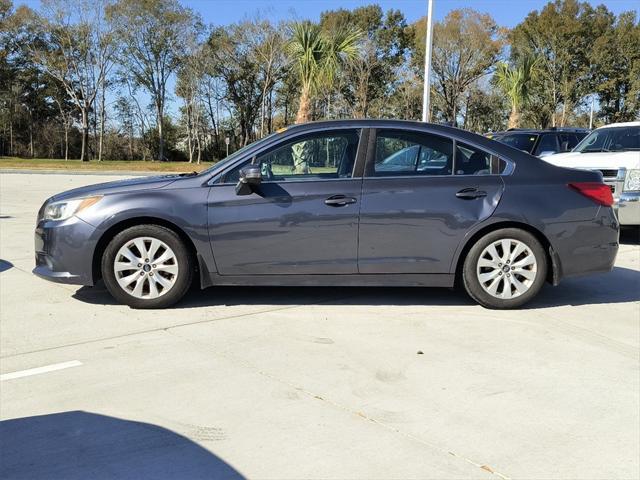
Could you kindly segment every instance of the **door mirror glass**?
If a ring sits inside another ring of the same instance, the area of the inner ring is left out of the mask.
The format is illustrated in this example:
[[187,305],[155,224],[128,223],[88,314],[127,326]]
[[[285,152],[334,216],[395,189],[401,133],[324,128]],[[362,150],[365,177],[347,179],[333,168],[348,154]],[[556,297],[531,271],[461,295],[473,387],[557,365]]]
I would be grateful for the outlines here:
[[560,150],[561,152],[565,152],[569,151],[569,142],[567,139],[566,141],[562,141],[561,144]]
[[241,195],[247,195],[252,193],[253,189],[262,183],[262,175],[260,165],[251,164],[246,166],[239,171],[239,180],[236,186],[236,194]]

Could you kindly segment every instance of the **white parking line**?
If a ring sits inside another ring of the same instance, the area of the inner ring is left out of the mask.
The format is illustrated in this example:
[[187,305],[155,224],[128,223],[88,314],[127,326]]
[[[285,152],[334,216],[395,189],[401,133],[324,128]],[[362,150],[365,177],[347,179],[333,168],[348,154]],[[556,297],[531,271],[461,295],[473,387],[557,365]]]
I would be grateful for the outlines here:
[[4,381],[24,377],[46,373],[59,370],[83,365],[80,361],[74,360],[72,361],[64,362],[41,367],[18,371],[0,375],[0,381]]

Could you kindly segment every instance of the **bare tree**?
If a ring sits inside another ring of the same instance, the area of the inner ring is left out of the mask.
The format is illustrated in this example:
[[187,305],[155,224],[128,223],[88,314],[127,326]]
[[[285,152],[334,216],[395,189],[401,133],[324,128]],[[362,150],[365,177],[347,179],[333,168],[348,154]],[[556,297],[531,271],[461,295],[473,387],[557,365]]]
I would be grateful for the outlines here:
[[[468,8],[451,11],[443,21],[435,24],[432,62],[433,68],[433,85],[434,99],[442,111],[446,120],[456,124],[459,109],[465,93],[476,80],[489,73],[501,54],[504,43],[500,30],[491,16]],[[416,36],[414,63],[417,70],[421,73],[424,63],[424,39],[426,22],[421,21],[417,26],[418,32]]]
[[150,93],[155,108],[159,141],[158,158],[164,161],[164,134],[163,127],[167,95],[167,84],[169,79],[178,69],[182,50],[192,35],[197,18],[191,10],[183,7],[175,0],[120,0],[107,9],[108,19],[115,27],[121,44],[120,59],[138,86],[142,86]]
[[255,59],[258,65],[260,72],[262,84],[261,104],[260,113],[260,136],[264,136],[266,132],[267,126],[266,118],[267,114],[267,104],[271,93],[278,81],[280,81],[285,72],[288,61],[285,51],[286,41],[282,33],[285,27],[281,25],[277,28],[267,21],[255,21],[250,23],[246,24],[249,44],[255,55]]
[[42,28],[46,45],[33,46],[33,56],[47,74],[60,82],[69,97],[80,112],[82,129],[82,144],[80,160],[88,161],[89,115],[94,105],[99,86],[104,82],[112,63],[115,49],[112,33],[103,21],[103,14],[106,3],[104,0],[43,0],[42,7],[46,16],[39,18],[37,27]]
[[203,98],[202,92],[204,85],[204,79],[206,66],[205,61],[205,55],[201,46],[194,44],[189,47],[185,47],[188,51],[182,60],[182,65],[178,73],[178,81],[176,87],[176,92],[183,100],[185,105],[183,111],[186,118],[187,145],[189,156],[189,161],[193,163],[194,157],[194,153],[197,149],[197,163],[200,164],[202,153],[202,143],[201,139],[203,134],[202,128]]

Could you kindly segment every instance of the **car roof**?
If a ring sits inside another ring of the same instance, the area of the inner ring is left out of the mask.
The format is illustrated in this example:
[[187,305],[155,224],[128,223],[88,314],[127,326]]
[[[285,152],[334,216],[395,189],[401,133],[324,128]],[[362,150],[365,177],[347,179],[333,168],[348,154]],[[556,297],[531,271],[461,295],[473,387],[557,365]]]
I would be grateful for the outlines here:
[[575,127],[558,127],[560,128],[542,129],[530,129],[526,128],[520,129],[510,129],[505,131],[495,132],[494,135],[517,134],[519,133],[524,134],[531,134],[554,133],[587,133],[590,131],[587,129]]
[[470,141],[475,141],[479,138],[486,139],[485,137],[475,133],[455,127],[441,124],[408,120],[376,119],[342,119],[340,120],[326,120],[309,122],[301,124],[296,124],[280,129],[284,133],[294,132],[299,133],[308,130],[312,130],[336,128],[362,128],[419,130],[437,133],[447,136],[454,136],[461,139],[467,139]]
[[615,123],[603,126],[598,128],[599,129],[611,128],[620,127],[636,127],[640,126],[640,121],[635,121],[633,122],[625,122]]

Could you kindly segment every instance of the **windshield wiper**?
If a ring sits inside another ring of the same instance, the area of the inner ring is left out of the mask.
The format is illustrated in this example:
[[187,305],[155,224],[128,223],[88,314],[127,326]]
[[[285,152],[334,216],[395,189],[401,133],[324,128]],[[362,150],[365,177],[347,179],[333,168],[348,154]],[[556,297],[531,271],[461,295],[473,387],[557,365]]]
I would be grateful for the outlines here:
[[178,176],[183,177],[187,177],[196,176],[200,173],[196,171],[192,171],[194,172],[182,173],[178,174]]

